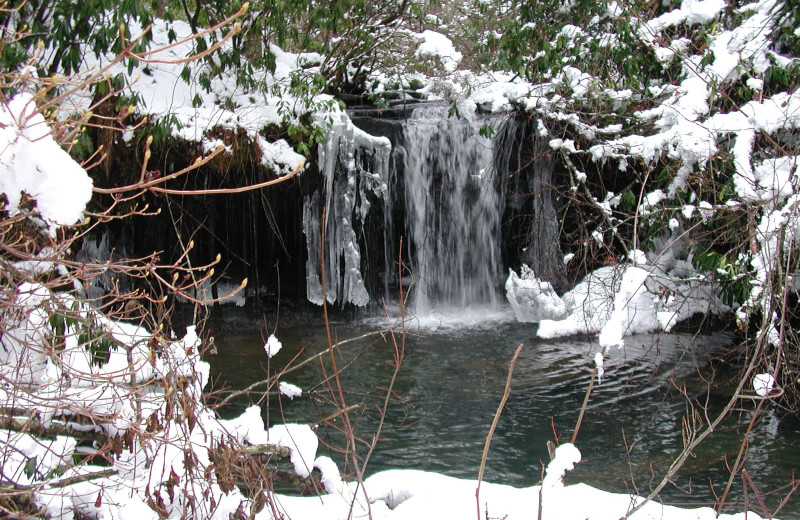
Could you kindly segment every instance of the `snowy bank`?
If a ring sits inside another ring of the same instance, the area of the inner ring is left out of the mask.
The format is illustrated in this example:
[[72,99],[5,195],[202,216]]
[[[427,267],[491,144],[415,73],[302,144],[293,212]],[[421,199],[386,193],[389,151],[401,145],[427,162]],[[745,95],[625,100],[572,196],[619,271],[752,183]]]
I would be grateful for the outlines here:
[[[220,73],[213,73],[204,59],[186,63],[186,57],[195,54],[191,28],[188,23],[178,20],[168,21],[156,18],[151,30],[152,39],[151,48],[157,50],[156,59],[149,62],[136,62],[129,71],[127,62],[113,64],[116,55],[109,54],[98,59],[91,53],[87,54],[82,74],[89,76],[111,64],[107,74],[124,78],[124,94],[138,101],[136,109],[139,114],[152,117],[151,122],[166,124],[174,137],[197,143],[206,154],[222,146],[227,154],[233,150],[217,137],[219,131],[242,131],[260,152],[260,162],[263,167],[277,175],[289,173],[306,160],[281,138],[272,142],[264,138],[263,131],[270,125],[280,126],[286,123],[297,123],[300,116],[314,110],[339,112],[339,107],[330,96],[319,95],[310,106],[288,94],[274,95],[274,91],[282,91],[291,80],[291,75],[303,70],[301,64],[312,61],[307,55],[284,52],[275,46],[271,47],[277,61],[274,74],[266,70],[254,70],[251,75],[266,78],[266,87],[259,93],[240,86],[234,69],[226,68]],[[61,105],[62,118],[88,110],[92,101],[89,91],[81,91],[66,98]],[[132,38],[137,38],[143,29],[131,25]],[[223,51],[229,50],[229,42],[222,47]],[[172,43],[171,34],[178,40]]]
[[[334,491],[320,497],[292,497],[281,495],[274,495],[275,504],[280,512],[290,518],[327,520],[370,517],[376,520],[409,520],[455,518],[485,518],[504,518],[508,520],[535,518],[540,510],[542,520],[618,520],[643,503],[644,499],[635,495],[608,493],[584,484],[564,485],[562,478],[580,459],[580,452],[571,444],[563,444],[556,449],[554,460],[548,465],[546,478],[542,485],[521,488],[484,482],[479,485],[476,480],[460,479],[435,473],[416,470],[387,470],[368,477],[361,488],[353,483],[339,485]],[[633,520],[730,520],[743,519],[760,520],[759,516],[754,513],[717,516],[712,508],[683,509],[650,501],[629,516]]]

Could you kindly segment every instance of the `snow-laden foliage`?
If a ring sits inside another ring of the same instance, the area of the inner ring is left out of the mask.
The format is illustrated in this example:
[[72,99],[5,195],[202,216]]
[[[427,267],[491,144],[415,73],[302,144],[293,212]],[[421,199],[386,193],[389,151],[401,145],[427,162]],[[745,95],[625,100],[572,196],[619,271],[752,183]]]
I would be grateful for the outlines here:
[[[604,258],[627,261],[631,251],[644,250],[653,266],[650,273],[664,273],[677,266],[684,277],[699,270],[706,282],[713,283],[724,303],[739,308],[741,321],[763,310],[769,316],[770,343],[777,344],[782,317],[772,311],[775,292],[794,285],[784,274],[795,261],[797,129],[800,107],[794,78],[799,64],[784,36],[795,11],[785,4],[768,0],[737,7],[721,0],[705,0],[664,6],[649,14],[638,10],[637,4],[595,3],[583,10],[577,1],[560,10],[546,3],[481,3],[506,14],[500,22],[517,30],[488,36],[487,44],[498,46],[494,64],[510,68],[517,76],[494,75],[494,82],[466,71],[452,81],[470,85],[470,98],[480,107],[494,111],[520,107],[538,119],[576,200],[595,210],[575,235],[574,251],[585,263]],[[570,24],[539,25],[533,9],[552,9],[552,15]],[[523,42],[541,47],[537,52],[526,52]]]
[[34,202],[43,221],[42,225],[54,234],[59,225],[70,225],[81,219],[83,211],[91,196],[92,181],[83,168],[70,159],[69,155],[52,138],[44,118],[38,111],[34,98],[26,93],[15,97],[7,104],[0,107],[0,191],[6,195],[6,209],[12,217],[30,208],[21,207],[24,193]]
[[[224,469],[242,455],[226,455],[226,449],[236,450],[249,441],[289,447],[293,459],[302,452],[292,438],[316,437],[307,426],[296,426],[293,436],[265,431],[258,409],[230,423],[220,421],[206,406],[203,398],[210,366],[199,359],[201,343],[192,326],[182,339],[170,339],[162,331],[113,320],[84,299],[80,274],[65,256],[74,236],[70,232],[58,238],[55,230],[82,220],[92,184],[86,172],[57,145],[35,101],[27,94],[18,94],[2,107],[5,126],[0,147],[5,150],[3,195],[10,202],[2,224],[14,232],[14,240],[4,239],[4,281],[0,302],[0,405],[4,418],[0,427],[0,471],[3,487],[17,497],[2,501],[4,510],[51,518],[95,517],[100,518],[148,517],[225,518],[248,500],[234,487]],[[31,199],[23,205],[20,193]]]

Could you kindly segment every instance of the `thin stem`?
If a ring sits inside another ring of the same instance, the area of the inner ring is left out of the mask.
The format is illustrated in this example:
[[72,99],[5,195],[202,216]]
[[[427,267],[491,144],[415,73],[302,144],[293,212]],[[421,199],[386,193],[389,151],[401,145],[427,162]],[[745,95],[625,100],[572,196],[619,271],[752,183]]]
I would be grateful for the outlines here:
[[513,373],[516,362],[525,344],[521,343],[516,349],[510,363],[503,395],[500,402],[487,435],[482,455],[478,474],[476,492],[477,519],[481,520],[480,505],[480,488],[484,473],[490,445],[502,412],[510,394]]

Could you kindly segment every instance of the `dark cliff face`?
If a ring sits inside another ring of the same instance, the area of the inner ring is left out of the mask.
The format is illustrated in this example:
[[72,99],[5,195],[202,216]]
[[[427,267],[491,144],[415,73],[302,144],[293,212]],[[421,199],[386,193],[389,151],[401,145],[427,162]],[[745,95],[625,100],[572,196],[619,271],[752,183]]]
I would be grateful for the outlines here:
[[[181,255],[183,245],[195,241],[190,256],[193,265],[208,264],[221,257],[216,273],[234,284],[248,277],[248,305],[256,308],[277,304],[279,294],[282,304],[306,305],[307,245],[303,227],[303,198],[319,190],[324,182],[315,153],[303,174],[276,186],[238,194],[177,196],[148,195],[150,210],[161,210],[157,215],[109,223],[107,230],[118,250],[124,249],[133,258],[157,252],[163,264]],[[541,278],[551,280],[558,291],[567,286],[559,240],[558,214],[561,209],[556,191],[560,176],[552,154],[548,153],[547,139],[536,135],[536,124],[522,113],[495,120],[494,157],[488,189],[495,190],[498,253],[492,281],[478,283],[496,284],[490,291],[502,298],[502,285],[508,269],[525,263],[533,267]],[[418,247],[408,221],[406,174],[409,148],[404,127],[412,113],[408,110],[370,110],[354,110],[349,115],[356,126],[371,135],[387,137],[393,144],[389,162],[388,197],[384,199],[369,193],[369,211],[363,220],[355,219],[353,226],[361,253],[360,259],[363,282],[373,302],[396,299],[401,275],[407,278],[418,259]],[[245,155],[195,171],[180,179],[179,189],[233,187],[262,182],[266,173]],[[478,252],[464,267],[468,274],[489,261],[492,253],[479,250],[473,228],[478,224],[469,224],[461,232]],[[433,176],[430,189],[440,198],[457,188],[446,171]],[[181,163],[166,151],[157,157],[160,164],[178,169]],[[455,212],[444,203],[436,201],[425,210]],[[447,162],[440,158],[422,157],[417,160],[440,162],[439,168],[447,170]],[[442,293],[457,290],[433,283],[430,291]],[[478,221],[489,219],[484,210],[469,217]],[[447,140],[434,131],[422,139]],[[476,197],[465,196],[465,205],[476,205]],[[439,132],[447,132],[448,125],[438,125]],[[448,254],[444,245],[435,254]],[[441,234],[449,230],[435,229],[430,233]],[[438,226],[451,227],[443,219]]]
[[563,179],[556,168],[555,155],[548,145],[549,139],[544,135],[541,124],[524,114],[516,114],[508,118],[495,137],[496,144],[495,165],[502,175],[506,197],[503,219],[503,258],[505,268],[516,268],[523,264],[530,266],[538,278],[550,282],[557,292],[563,292],[568,287],[568,278],[562,252],[559,224],[559,214],[563,206],[558,194],[566,191]]

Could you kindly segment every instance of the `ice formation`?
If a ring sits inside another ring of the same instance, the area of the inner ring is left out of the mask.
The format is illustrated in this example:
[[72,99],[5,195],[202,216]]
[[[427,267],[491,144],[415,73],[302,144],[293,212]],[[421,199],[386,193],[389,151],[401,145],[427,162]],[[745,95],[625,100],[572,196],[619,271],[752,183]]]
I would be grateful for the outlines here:
[[354,126],[347,114],[340,114],[340,118],[329,129],[325,143],[319,147],[319,162],[325,185],[304,199],[303,227],[306,238],[308,257],[306,266],[307,278],[307,298],[313,303],[321,305],[323,300],[323,290],[321,277],[323,228],[325,231],[324,259],[325,269],[325,295],[328,302],[352,303],[357,306],[365,306],[371,299],[364,284],[359,237],[356,231],[365,221],[372,205],[370,197],[387,200],[388,163],[391,145],[388,139],[372,136]]
[[536,323],[546,320],[556,320],[562,318],[566,313],[566,307],[563,300],[558,296],[550,283],[546,281],[539,280],[528,266],[523,263],[518,276],[514,270],[509,270],[509,275],[505,284],[507,298],[518,321]]

